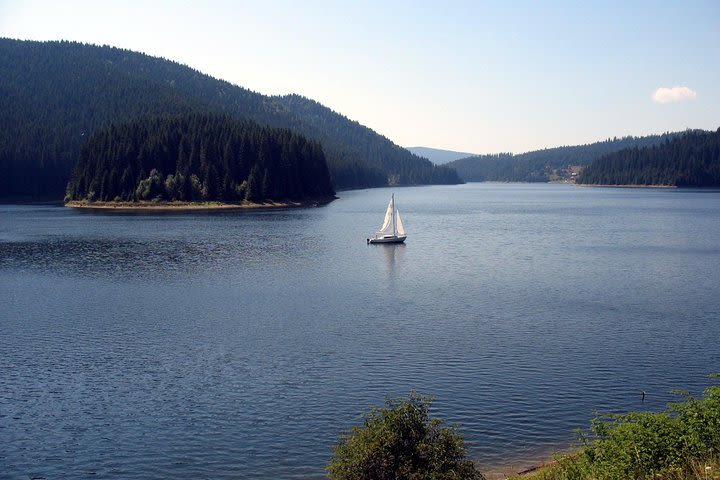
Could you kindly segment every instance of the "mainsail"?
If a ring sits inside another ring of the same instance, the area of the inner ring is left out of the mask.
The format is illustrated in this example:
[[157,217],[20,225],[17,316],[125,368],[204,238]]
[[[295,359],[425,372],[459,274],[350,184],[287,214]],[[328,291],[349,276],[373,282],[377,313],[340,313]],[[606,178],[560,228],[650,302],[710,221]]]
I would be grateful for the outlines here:
[[382,226],[378,232],[379,235],[394,235],[393,227],[394,227],[393,215],[394,207],[394,196],[391,198],[386,211],[384,221]]

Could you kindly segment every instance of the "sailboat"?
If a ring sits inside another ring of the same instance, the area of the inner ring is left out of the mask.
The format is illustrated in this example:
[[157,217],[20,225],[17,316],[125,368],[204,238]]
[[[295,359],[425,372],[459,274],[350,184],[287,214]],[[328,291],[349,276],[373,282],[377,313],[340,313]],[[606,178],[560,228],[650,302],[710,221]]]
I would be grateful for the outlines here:
[[395,207],[394,194],[392,195],[387,208],[383,224],[380,230],[374,236],[367,239],[367,244],[384,243],[403,243],[407,237],[401,218],[399,210]]

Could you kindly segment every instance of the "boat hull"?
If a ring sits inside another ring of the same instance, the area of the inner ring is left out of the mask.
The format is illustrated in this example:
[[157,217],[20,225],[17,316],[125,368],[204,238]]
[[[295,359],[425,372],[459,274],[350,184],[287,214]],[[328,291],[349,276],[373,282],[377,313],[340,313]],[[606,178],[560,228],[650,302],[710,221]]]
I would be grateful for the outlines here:
[[408,236],[384,236],[382,237],[376,237],[368,238],[367,241],[368,244],[373,244],[396,243],[403,243]]

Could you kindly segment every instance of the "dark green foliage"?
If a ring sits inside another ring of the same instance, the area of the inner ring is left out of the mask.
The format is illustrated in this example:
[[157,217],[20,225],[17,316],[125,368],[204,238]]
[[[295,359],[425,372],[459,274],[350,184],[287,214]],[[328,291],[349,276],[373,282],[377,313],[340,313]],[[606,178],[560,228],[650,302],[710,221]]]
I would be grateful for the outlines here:
[[274,129],[249,122],[236,120],[225,114],[187,114],[146,117],[93,133],[84,145],[67,188],[67,200],[110,201],[114,200],[131,201],[173,200],[192,201],[251,201],[314,198],[325,198],[334,194],[322,149],[317,142],[309,141],[287,129]]
[[593,433],[597,438],[584,452],[595,471],[602,471],[605,478],[652,478],[654,474],[673,467],[682,468],[687,466],[689,460],[694,459],[711,458],[720,454],[720,387],[712,387],[707,390],[704,398],[700,400],[688,396],[684,402],[671,404],[666,412],[656,413],[640,412],[604,417],[595,420],[592,427]]
[[[195,112],[217,112],[275,127],[292,129],[322,144],[335,186],[341,188],[384,186],[392,179],[403,185],[438,183],[459,183],[456,171],[445,167],[435,167],[427,160],[416,156],[369,129],[315,102],[296,95],[277,97],[265,96],[214,78],[177,63],[117,48],[93,46],[70,42],[43,42],[0,39],[0,196],[24,196],[61,195],[84,140],[95,131],[142,116]],[[183,189],[190,188],[190,179],[184,179]]]
[[521,154],[504,153],[489,155],[482,155],[456,160],[446,165],[455,168],[463,181],[548,182],[554,172],[573,166],[583,166],[604,155],[632,147],[639,147],[655,145],[679,135],[679,133],[641,137],[630,137],[608,139],[604,141],[584,145],[559,147],[529,152]]
[[466,459],[463,439],[453,427],[444,426],[441,420],[429,417],[431,399],[412,393],[408,399],[387,400],[385,408],[373,408],[365,417],[364,426],[354,428],[343,437],[335,448],[333,457],[327,469],[328,475],[332,480],[478,480],[484,479],[471,461]]
[[[666,411],[658,413],[644,412],[635,412],[619,415],[609,415],[596,418],[592,423],[590,438],[583,436],[585,446],[576,454],[561,458],[556,466],[537,478],[545,480],[574,479],[614,480],[668,478],[711,478],[696,476],[697,465],[720,458],[720,387],[714,386],[706,390],[704,398],[696,399],[686,394],[684,401],[670,404]],[[700,468],[700,473],[705,473],[704,468]]]
[[594,161],[584,169],[578,179],[578,183],[613,185],[662,185],[704,187],[720,185],[720,132],[688,131],[682,135],[650,147],[626,149],[603,157]]
[[125,61],[123,50],[105,49],[108,55],[100,56],[92,47],[66,42],[22,42],[0,38],[0,196],[61,196],[84,141],[92,132],[116,122],[147,114],[188,112],[200,108],[202,104],[189,96],[179,93],[169,86],[163,86],[142,75],[142,66]]

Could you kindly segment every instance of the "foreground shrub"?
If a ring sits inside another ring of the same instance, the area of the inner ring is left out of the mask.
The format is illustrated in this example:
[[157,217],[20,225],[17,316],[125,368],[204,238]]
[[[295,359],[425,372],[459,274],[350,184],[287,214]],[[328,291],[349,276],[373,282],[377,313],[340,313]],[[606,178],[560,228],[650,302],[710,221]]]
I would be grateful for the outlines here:
[[636,412],[618,415],[605,415],[593,420],[590,434],[581,436],[584,446],[575,454],[559,457],[555,466],[542,472],[535,477],[539,480],[581,480],[585,479],[602,480],[651,479],[675,480],[696,479],[720,479],[720,386],[713,386],[706,390],[702,399],[696,399],[685,393],[683,401],[670,404],[665,411],[658,413]]
[[454,426],[443,426],[443,421],[436,418],[429,419],[430,398],[412,392],[409,397],[386,401],[385,408],[374,408],[367,414],[363,425],[354,427],[340,439],[334,450],[334,454],[327,468],[328,476],[333,480],[479,480],[484,478],[471,461],[465,458],[466,452],[463,439]]

